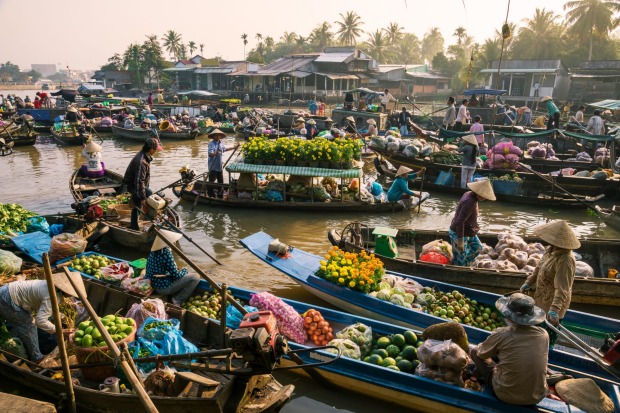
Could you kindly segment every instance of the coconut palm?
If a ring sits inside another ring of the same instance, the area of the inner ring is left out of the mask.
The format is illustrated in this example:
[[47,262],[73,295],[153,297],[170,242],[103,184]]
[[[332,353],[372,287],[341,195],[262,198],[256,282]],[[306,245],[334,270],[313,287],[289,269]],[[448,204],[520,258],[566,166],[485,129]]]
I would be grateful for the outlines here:
[[248,35],[244,33],[244,34],[241,35],[241,38],[243,42],[244,48],[244,60],[246,57],[246,47],[248,43]]
[[618,19],[613,16],[620,11],[620,2],[617,0],[571,0],[564,4],[564,10],[568,10],[566,14],[566,22],[571,25],[567,32],[575,35],[583,44],[589,42],[589,47],[588,60],[592,60],[593,45],[593,41],[596,35],[600,35],[604,38],[618,26]]
[[386,63],[389,56],[389,44],[388,37],[383,30],[376,30],[375,32],[370,34],[363,46],[367,53],[375,59],[379,63]]
[[385,30],[387,37],[388,40],[392,45],[403,37],[403,27],[400,27],[398,23],[394,22],[391,22],[387,28]]
[[199,46],[201,56],[202,54],[203,56],[204,45],[205,47],[205,45],[201,43]]
[[165,49],[171,56],[178,60],[180,53],[180,47],[182,43],[182,36],[178,33],[173,30],[169,30],[169,31],[165,33],[164,37],[162,38]]
[[285,46],[290,47],[294,46],[297,38],[297,34],[293,32],[289,33],[290,32],[284,32],[282,36],[280,38],[281,41]]
[[295,51],[297,53],[302,53],[305,51],[305,47],[308,40],[307,38],[302,36],[298,36],[296,40]]
[[197,45],[196,44],[194,41],[189,41],[188,46],[187,44],[188,51],[189,49],[189,54],[193,56],[194,51],[197,49]]
[[334,35],[331,31],[331,25],[326,21],[315,28],[311,33],[309,37],[310,42],[314,45],[317,50],[321,51],[333,43],[333,39]]
[[460,26],[456,28],[453,34],[457,39],[457,44],[460,45],[462,44],[463,40],[467,35],[466,34],[466,29],[461,26]]
[[422,56],[426,61],[431,62],[434,56],[444,50],[444,39],[441,33],[437,27],[432,27],[424,36],[422,42]]
[[422,62],[421,53],[420,41],[416,35],[411,33],[405,33],[402,38],[395,43],[392,48],[392,55],[389,61],[391,63],[396,63],[408,65]]
[[339,27],[336,33],[341,44],[346,45],[355,45],[358,37],[364,32],[361,28],[363,24],[360,17],[357,13],[353,11],[349,11],[344,16],[341,12],[340,15],[343,21],[337,21],[336,23]]
[[263,39],[263,35],[261,33],[257,33],[255,36],[256,39],[258,43],[261,43]]
[[514,41],[512,47],[512,52],[514,56],[519,56],[525,59],[552,59],[560,57],[562,49],[562,37],[564,33],[563,27],[559,21],[560,16],[548,10],[537,8],[533,17],[529,19],[524,19],[525,26],[521,27],[518,32],[518,36]]

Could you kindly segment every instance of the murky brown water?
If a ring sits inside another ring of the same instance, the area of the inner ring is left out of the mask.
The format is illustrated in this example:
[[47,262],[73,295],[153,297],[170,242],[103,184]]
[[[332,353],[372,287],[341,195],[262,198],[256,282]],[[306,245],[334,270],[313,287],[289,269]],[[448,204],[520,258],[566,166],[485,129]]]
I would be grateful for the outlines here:
[[[199,205],[191,213],[192,203],[180,201],[168,190],[167,195],[175,199],[173,205],[180,215],[186,233],[225,265],[219,267],[189,242],[181,240],[181,249],[202,267],[217,274],[217,279],[232,285],[258,290],[267,290],[286,297],[323,304],[320,300],[307,293],[283,275],[257,260],[240,246],[239,240],[259,230],[263,230],[289,244],[321,255],[330,246],[325,233],[332,228],[341,228],[350,220],[361,220],[372,226],[409,227],[447,230],[457,201],[457,197],[433,193],[420,212],[372,215],[360,214],[332,214],[264,211],[247,209],[210,208]],[[0,202],[16,202],[40,214],[50,214],[69,211],[72,200],[69,189],[69,177],[73,170],[82,164],[81,147],[64,147],[56,145],[50,137],[40,137],[35,146],[15,148],[12,156],[0,157]],[[618,237],[619,233],[603,224],[598,218],[587,214],[585,210],[567,210],[557,211],[500,203],[484,202],[480,204],[481,226],[483,231],[497,231],[509,229],[519,232],[527,232],[535,225],[551,219],[563,218],[570,222],[581,236]],[[206,170],[207,138],[176,143],[164,142],[164,150],[156,154],[151,169],[151,189],[159,189],[179,178],[178,169],[188,162],[198,174]],[[351,394],[322,389],[309,380],[287,375],[286,379],[295,381],[298,386],[296,397],[303,395],[327,405],[316,406],[311,403],[313,411],[333,411],[331,406],[356,412],[381,411],[386,405]],[[129,142],[114,140],[111,135],[102,137],[103,155],[106,167],[122,174],[133,155],[140,149],[141,145]],[[130,258],[140,258],[134,253],[104,243],[105,253]],[[285,408],[286,412],[301,411],[304,398]]]

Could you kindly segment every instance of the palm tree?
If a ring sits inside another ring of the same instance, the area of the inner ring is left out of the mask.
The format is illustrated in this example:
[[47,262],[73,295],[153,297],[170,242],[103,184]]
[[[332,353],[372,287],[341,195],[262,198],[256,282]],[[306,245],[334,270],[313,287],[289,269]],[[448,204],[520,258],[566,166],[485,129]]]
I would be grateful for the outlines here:
[[559,58],[562,50],[562,37],[564,30],[562,25],[558,21],[560,16],[550,11],[537,8],[534,15],[531,19],[524,19],[525,26],[520,28],[518,36],[513,43],[513,55],[528,59],[546,59]]
[[388,37],[383,30],[377,30],[373,33],[370,33],[368,38],[364,44],[364,48],[368,54],[374,58],[378,63],[386,63],[387,59],[389,56],[389,44]]
[[420,41],[416,35],[411,33],[405,33],[402,38],[393,45],[393,56],[394,60],[393,63],[403,63],[406,65],[422,62],[421,53]]
[[244,60],[246,57],[246,47],[248,43],[248,35],[244,33],[244,34],[241,35],[241,39],[243,40],[244,50]]
[[326,21],[315,28],[311,33],[309,37],[310,42],[315,46],[318,51],[322,51],[326,47],[332,44],[334,35],[331,31],[331,25]]
[[189,49],[189,54],[193,56],[194,51],[197,49],[197,45],[196,44],[194,41],[189,41],[188,46],[187,44],[188,51]]
[[298,53],[303,53],[308,39],[302,36],[298,36],[300,37],[297,37],[296,42],[295,52]]
[[393,44],[399,40],[403,37],[403,27],[400,27],[398,23],[394,22],[391,22],[385,31],[387,36],[388,41],[392,44]]
[[466,36],[466,29],[459,25],[453,34],[453,36],[457,37],[457,44],[460,45],[461,45],[463,40]]
[[437,27],[432,27],[424,36],[422,42],[422,56],[426,61],[431,62],[434,56],[439,53],[443,52],[444,46],[444,39],[441,33]]
[[162,39],[164,43],[163,44],[167,52],[176,59],[178,60],[180,53],[180,47],[182,43],[182,36],[178,33],[172,30],[167,31]]
[[201,43],[199,46],[201,56],[202,54],[203,56],[203,50],[205,45]]
[[566,14],[566,22],[571,25],[568,31],[576,36],[582,43],[589,42],[589,49],[588,60],[592,60],[593,40],[596,34],[606,38],[610,32],[614,30],[618,26],[619,20],[613,16],[620,11],[620,3],[616,0],[571,0],[564,4],[564,10],[568,10]]
[[297,34],[293,32],[289,33],[290,32],[284,32],[282,36],[280,38],[281,42],[285,44],[287,47],[291,47],[295,45],[295,42],[297,38]]
[[344,15],[340,13],[342,20],[335,23],[339,25],[339,28],[336,33],[337,33],[341,44],[346,45],[356,45],[356,40],[364,31],[360,28],[363,24],[360,17],[357,13],[353,11],[349,11]]
[[257,38],[258,43],[261,43],[263,38],[263,35],[261,33],[257,33],[255,36],[256,40]]

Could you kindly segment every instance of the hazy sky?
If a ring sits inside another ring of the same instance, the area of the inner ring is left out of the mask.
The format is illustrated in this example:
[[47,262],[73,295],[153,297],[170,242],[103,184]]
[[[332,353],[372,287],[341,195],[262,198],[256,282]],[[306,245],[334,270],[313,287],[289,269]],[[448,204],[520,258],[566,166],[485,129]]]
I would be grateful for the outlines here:
[[[244,49],[240,35],[248,33],[247,52],[257,44],[256,33],[273,37],[276,41],[286,31],[308,36],[312,29],[324,21],[335,22],[348,11],[356,11],[364,22],[363,29],[368,32],[387,27],[390,22],[397,22],[408,32],[414,33],[421,38],[430,27],[439,27],[447,44],[455,42],[454,31],[460,25],[479,42],[489,37],[504,23],[508,0],[323,0],[301,1],[297,0],[229,1],[196,0],[192,1],[133,0],[86,1],[82,0],[0,0],[0,17],[5,35],[0,47],[0,62],[10,61],[29,71],[31,63],[68,65],[72,70],[98,69],[116,52],[122,54],[129,44],[136,42],[142,43],[148,34],[162,35],[171,28],[181,34],[184,42],[205,43],[204,57],[220,56],[227,60],[242,60]],[[509,20],[520,25],[523,19],[532,17],[537,6],[563,15],[564,0],[512,0]]]

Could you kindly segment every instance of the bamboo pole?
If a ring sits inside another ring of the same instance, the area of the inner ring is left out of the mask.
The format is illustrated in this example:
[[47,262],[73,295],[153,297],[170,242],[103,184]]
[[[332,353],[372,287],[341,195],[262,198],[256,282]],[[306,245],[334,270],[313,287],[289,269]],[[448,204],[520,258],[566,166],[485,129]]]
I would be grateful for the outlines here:
[[98,316],[82,291],[78,289],[73,280],[67,267],[63,267],[69,281],[77,293],[83,305],[97,328],[101,333],[106,343],[116,358],[121,360],[120,364],[122,369],[141,402],[146,412],[151,413],[158,413],[157,409],[142,385],[139,379],[135,376],[134,372],[128,362],[122,357],[122,353],[112,339],[109,333],[105,328]]
[[48,254],[44,253],[42,257],[43,261],[45,277],[46,279],[51,302],[51,306],[56,333],[57,342],[61,360],[65,385],[67,389],[69,403],[71,412],[76,413],[77,411],[72,379],[62,329],[62,325],[56,292],[52,276],[52,272]]

